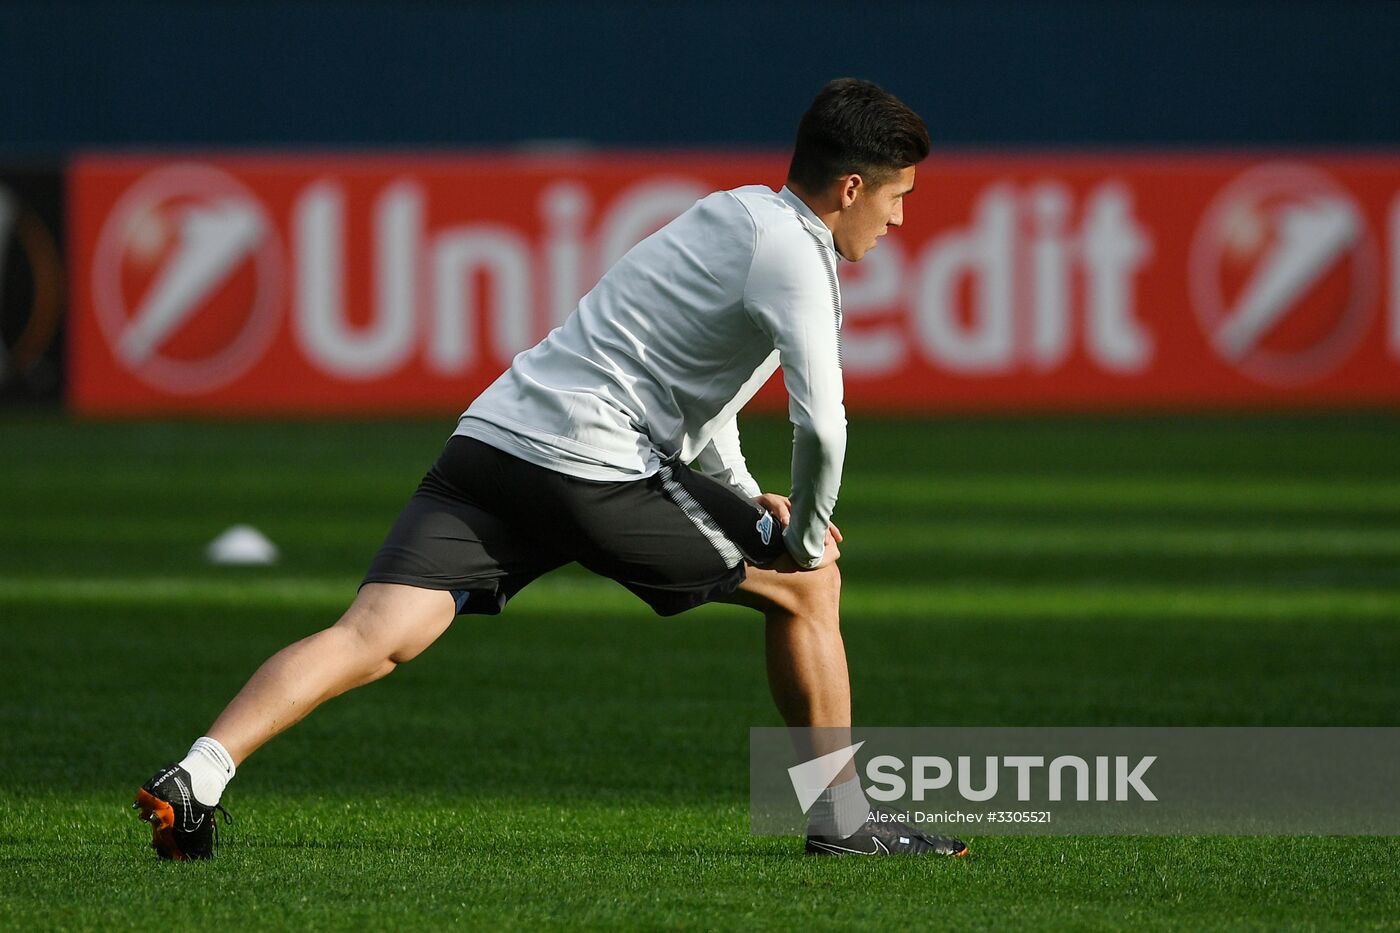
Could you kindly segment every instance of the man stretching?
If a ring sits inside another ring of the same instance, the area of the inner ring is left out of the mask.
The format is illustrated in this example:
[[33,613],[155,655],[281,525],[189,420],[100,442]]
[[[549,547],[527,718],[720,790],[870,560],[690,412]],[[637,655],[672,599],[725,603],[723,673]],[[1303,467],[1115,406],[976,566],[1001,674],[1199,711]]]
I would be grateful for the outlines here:
[[[786,186],[777,193],[760,185],[713,193],[628,252],[544,341],[524,353],[464,413],[443,451],[389,532],[351,606],[335,624],[280,651],[261,666],[184,759],[161,770],[139,790],[135,807],[153,827],[155,851],[167,859],[202,858],[213,854],[215,809],[229,780],[252,752],[332,697],[381,678],[431,645],[460,613],[499,614],[510,598],[539,576],[571,561],[621,583],[665,617],[717,599],[754,608],[765,617],[767,671],[773,698],[789,727],[818,727],[839,738],[851,725],[849,679],[839,623],[839,531],[832,525],[845,449],[837,257],[858,262],[903,215],[903,198],[913,190],[915,167],[930,151],[926,126],[905,104],[867,81],[840,78],[824,86],[800,122]],[[806,851],[825,854],[964,853],[964,844],[886,820],[875,820],[850,764],[812,808]],[[790,497],[760,491],[741,455],[736,415],[780,365],[789,396],[793,438]],[[805,758],[835,749],[816,738],[798,749]]]

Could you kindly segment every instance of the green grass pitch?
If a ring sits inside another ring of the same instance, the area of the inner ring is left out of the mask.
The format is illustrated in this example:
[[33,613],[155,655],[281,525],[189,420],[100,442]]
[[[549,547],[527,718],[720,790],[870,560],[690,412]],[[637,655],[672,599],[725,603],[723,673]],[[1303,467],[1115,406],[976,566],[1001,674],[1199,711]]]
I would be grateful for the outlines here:
[[[1396,928],[1400,845],[1395,838],[969,838],[973,854],[962,860],[825,860],[800,857],[798,841],[747,835],[747,727],[777,723],[763,676],[760,620],[730,606],[659,620],[618,586],[567,569],[542,580],[498,618],[463,618],[431,650],[384,681],[335,701],[247,762],[225,799],[235,818],[218,859],[200,864],[157,863],[128,805],[138,783],[188,746],[266,654],[334,620],[392,519],[450,430],[450,420],[398,423],[72,423],[56,416],[0,416],[0,927],[9,928],[629,928]],[[838,520],[844,530],[844,618],[858,722],[873,725],[1397,725],[1400,711],[1400,415],[1357,413],[1289,417],[977,418],[896,421],[855,417]],[[201,562],[204,543],[234,522],[254,523],[282,547],[284,561],[268,570],[214,569]],[[767,487],[784,489],[789,429],[774,419],[744,422],[750,460]]]

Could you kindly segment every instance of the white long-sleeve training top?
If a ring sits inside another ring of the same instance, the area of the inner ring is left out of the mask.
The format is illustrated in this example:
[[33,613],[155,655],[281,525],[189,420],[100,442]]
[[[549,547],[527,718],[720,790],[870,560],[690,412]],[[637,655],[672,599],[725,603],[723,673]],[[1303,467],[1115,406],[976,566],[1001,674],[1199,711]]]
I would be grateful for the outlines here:
[[751,186],[709,195],[625,254],[584,298],[565,321],[536,346],[517,355],[512,364],[463,414],[454,434],[477,438],[530,462],[561,473],[594,480],[634,480],[655,473],[671,455],[753,497],[761,493],[741,454],[736,415],[778,367],[782,366],[794,436],[791,484],[792,518],[783,540],[800,565],[818,565],[840,485],[846,436],[840,352],[840,301],[834,242],[828,227],[790,190]]

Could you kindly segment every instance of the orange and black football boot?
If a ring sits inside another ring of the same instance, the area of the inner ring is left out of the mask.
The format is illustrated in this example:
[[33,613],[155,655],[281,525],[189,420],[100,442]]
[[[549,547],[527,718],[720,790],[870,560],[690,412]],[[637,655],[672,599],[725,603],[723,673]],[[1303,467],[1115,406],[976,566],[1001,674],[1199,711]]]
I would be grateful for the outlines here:
[[222,805],[206,806],[194,798],[190,774],[183,768],[173,763],[166,766],[141,787],[133,804],[143,820],[150,824],[153,834],[152,847],[161,858],[175,860],[210,859],[218,842],[216,813],[222,813],[226,823],[232,820]]

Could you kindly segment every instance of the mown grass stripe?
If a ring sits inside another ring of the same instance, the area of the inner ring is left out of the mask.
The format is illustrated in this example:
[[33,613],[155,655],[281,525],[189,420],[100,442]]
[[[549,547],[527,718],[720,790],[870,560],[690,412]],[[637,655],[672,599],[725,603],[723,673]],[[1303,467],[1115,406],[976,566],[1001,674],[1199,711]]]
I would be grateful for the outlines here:
[[[1051,617],[1064,619],[1111,617],[1126,619],[1181,618],[1274,621],[1284,619],[1400,619],[1400,592],[1389,588],[1326,587],[1186,586],[1113,584],[1075,585],[993,585],[916,583],[863,585],[856,582],[843,588],[843,611],[848,619],[866,616],[924,619],[955,616],[1000,619]],[[137,606],[175,600],[186,604],[309,608],[339,611],[353,597],[359,582],[352,578],[309,578],[267,577],[247,579],[181,577],[119,578],[53,578],[0,576],[0,606]],[[583,605],[589,613],[610,612],[650,615],[638,599],[609,580],[572,577],[540,580],[516,598],[507,612],[577,613]]]

